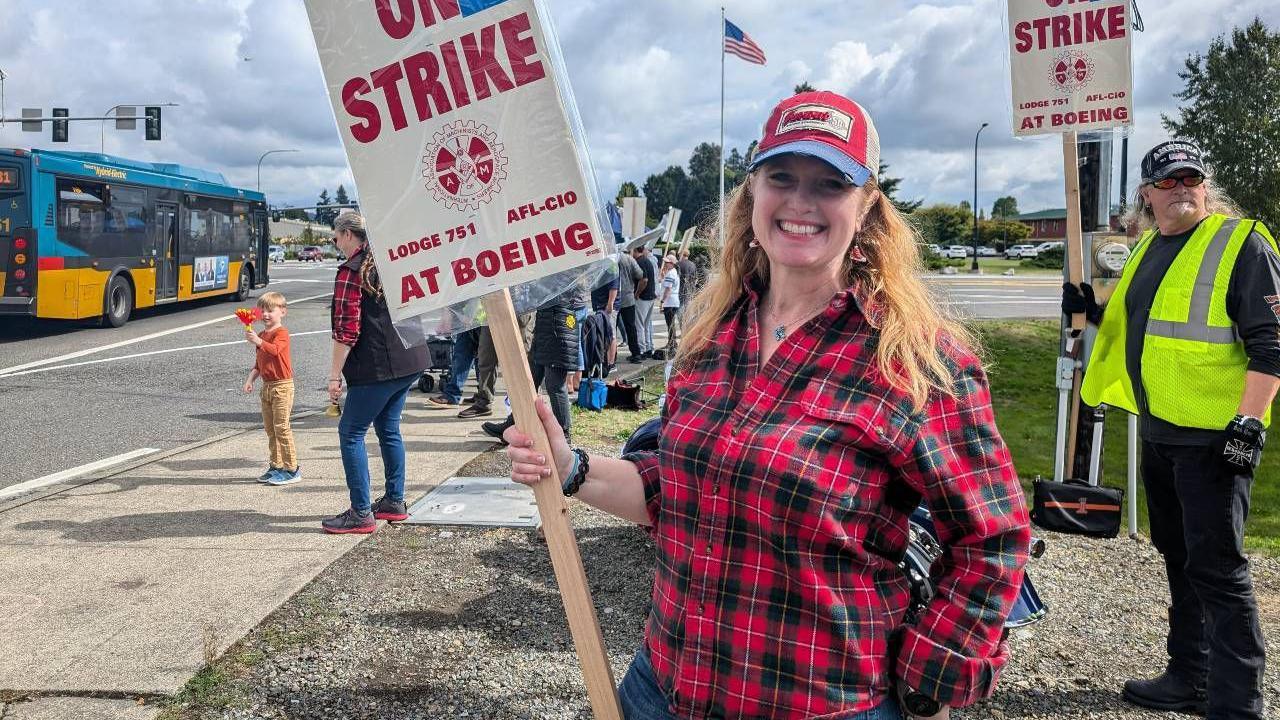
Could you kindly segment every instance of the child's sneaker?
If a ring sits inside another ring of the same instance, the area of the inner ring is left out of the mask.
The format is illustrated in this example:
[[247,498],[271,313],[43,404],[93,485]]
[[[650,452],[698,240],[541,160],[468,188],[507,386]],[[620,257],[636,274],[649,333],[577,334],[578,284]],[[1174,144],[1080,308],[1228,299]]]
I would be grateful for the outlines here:
[[281,486],[290,485],[301,481],[302,478],[300,470],[300,465],[292,471],[282,469],[278,471],[276,475],[267,481],[267,484],[274,486]]
[[379,498],[373,503],[372,509],[375,519],[399,522],[407,519],[409,515],[406,504],[403,500],[399,501],[392,500],[384,496]]
[[269,466],[269,469],[257,478],[257,482],[262,483],[269,483],[271,479],[283,470],[274,466]]

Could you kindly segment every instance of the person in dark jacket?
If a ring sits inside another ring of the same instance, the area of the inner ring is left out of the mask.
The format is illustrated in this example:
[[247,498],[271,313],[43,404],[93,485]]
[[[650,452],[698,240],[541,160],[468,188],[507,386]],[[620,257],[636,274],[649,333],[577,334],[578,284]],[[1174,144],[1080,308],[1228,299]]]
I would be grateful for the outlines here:
[[[578,367],[579,348],[578,311],[587,308],[589,293],[580,287],[575,286],[537,309],[529,357],[530,368],[535,388],[542,387],[546,390],[554,414],[568,440],[570,433],[570,403],[566,384],[568,374]],[[504,422],[483,422],[482,429],[491,436],[500,439],[507,428],[514,425],[514,418],[509,414]]]
[[[431,361],[425,343],[406,348],[390,319],[383,291],[367,241],[363,216],[348,210],[335,219],[335,242],[347,260],[336,270],[331,321],[333,344],[328,389],[330,400],[338,401],[345,377],[348,398],[339,422],[340,450],[351,502],[350,509],[321,523],[327,533],[373,533],[377,519],[400,521],[408,517],[404,496],[405,472],[405,453],[400,431],[400,419],[407,393]],[[372,502],[365,437],[371,423],[378,438],[384,467],[385,495]]]

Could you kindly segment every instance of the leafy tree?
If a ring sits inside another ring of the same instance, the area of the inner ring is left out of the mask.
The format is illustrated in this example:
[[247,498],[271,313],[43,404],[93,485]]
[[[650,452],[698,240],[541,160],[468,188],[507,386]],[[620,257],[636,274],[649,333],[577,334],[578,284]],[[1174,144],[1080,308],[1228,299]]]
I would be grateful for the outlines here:
[[283,217],[285,218],[305,221],[310,219],[305,210],[295,208],[283,211]]
[[1261,219],[1273,228],[1280,224],[1280,114],[1276,110],[1280,102],[1280,33],[1271,33],[1260,19],[1256,18],[1245,29],[1233,28],[1229,44],[1222,34],[1210,43],[1207,54],[1190,56],[1185,62],[1185,70],[1178,74],[1187,85],[1175,96],[1187,103],[1179,107],[1180,119],[1162,116],[1164,126],[1172,135],[1192,140],[1204,150],[1220,184],[1248,216]]
[[806,92],[812,92],[816,90],[808,81],[804,81],[794,87],[794,94],[800,94]]
[[971,205],[968,200],[963,200],[959,203],[958,207],[971,214],[972,214],[973,210]]
[[668,167],[663,173],[652,175],[644,182],[643,190],[646,201],[646,226],[653,226],[666,212],[668,207],[677,207],[682,209],[682,222],[685,215],[690,215],[690,209],[682,202],[689,197],[691,187],[690,180],[683,167],[674,165]]
[[986,220],[979,223],[979,238],[980,244],[993,247],[999,252],[1003,252],[1009,246],[1020,243],[1030,236],[1032,230],[1027,224],[1011,219],[998,218],[990,220]]
[[908,218],[915,225],[924,242],[943,246],[956,244],[965,245],[970,244],[972,233],[972,216],[970,211],[957,205],[938,204],[917,209]]
[[334,201],[337,204],[346,204],[350,202],[346,191],[343,185],[340,184],[335,192]]
[[879,165],[877,176],[877,183],[880,189],[899,211],[905,214],[912,213],[922,205],[923,199],[907,201],[897,199],[895,195],[902,178],[889,177],[886,173],[889,166],[882,161]]
[[616,204],[620,209],[623,205],[623,199],[627,197],[640,197],[640,190],[632,181],[624,181],[620,187],[616,197]]
[[1007,196],[998,198],[994,201],[991,214],[991,218],[1010,218],[1015,217],[1020,214],[1019,212],[1016,198],[1012,196]]

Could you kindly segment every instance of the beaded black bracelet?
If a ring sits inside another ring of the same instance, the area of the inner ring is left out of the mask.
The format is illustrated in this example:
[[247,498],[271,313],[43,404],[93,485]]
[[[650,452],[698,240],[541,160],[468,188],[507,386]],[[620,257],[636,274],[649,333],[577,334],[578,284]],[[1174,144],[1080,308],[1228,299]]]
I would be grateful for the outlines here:
[[575,448],[571,451],[575,454],[575,463],[568,476],[564,480],[562,484],[562,492],[567,497],[573,496],[580,489],[586,478],[589,468],[589,461],[587,453],[580,449]]

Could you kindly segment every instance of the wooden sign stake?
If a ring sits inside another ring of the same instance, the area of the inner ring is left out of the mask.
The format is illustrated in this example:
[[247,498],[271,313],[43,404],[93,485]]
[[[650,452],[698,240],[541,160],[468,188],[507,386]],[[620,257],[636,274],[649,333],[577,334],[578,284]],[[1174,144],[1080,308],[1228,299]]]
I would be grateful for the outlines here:
[[[570,522],[568,504],[562,493],[562,479],[552,462],[551,475],[532,487],[575,648],[583,671],[587,692],[595,717],[601,720],[621,720],[622,715],[607,654],[576,541]],[[549,458],[551,454],[549,440],[535,408],[536,393],[509,291],[505,289],[484,296],[482,300],[494,344],[507,386],[516,425],[521,431],[533,438],[535,448]]]
[[[1077,133],[1070,131],[1062,134],[1066,191],[1066,236],[1065,259],[1068,281],[1077,286],[1083,279],[1083,244],[1079,176]],[[1062,478],[1073,478],[1073,474],[1080,401],[1081,372],[1078,365],[1073,373],[1067,429],[1066,449]],[[1067,340],[1067,356],[1077,357],[1086,321],[1084,313],[1073,313],[1070,318],[1071,331]]]

